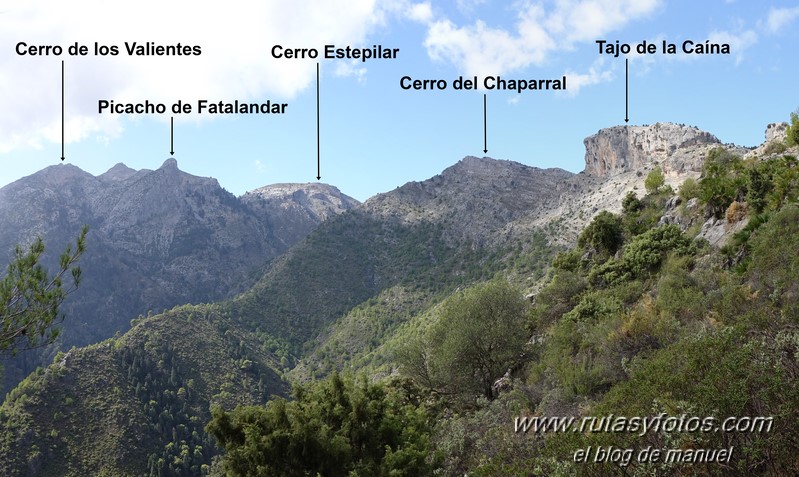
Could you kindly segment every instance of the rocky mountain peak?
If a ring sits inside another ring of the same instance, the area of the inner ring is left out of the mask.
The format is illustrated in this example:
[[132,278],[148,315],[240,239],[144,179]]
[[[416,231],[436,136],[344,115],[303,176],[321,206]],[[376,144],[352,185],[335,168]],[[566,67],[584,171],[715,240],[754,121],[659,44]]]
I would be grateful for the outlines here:
[[[90,225],[86,254],[80,259],[86,274],[78,294],[71,295],[62,310],[71,319],[65,322],[60,342],[63,346],[82,345],[108,338],[117,330],[126,331],[133,316],[186,303],[212,302],[243,290],[256,279],[258,270],[307,235],[329,216],[342,212],[358,202],[332,187],[323,185],[279,185],[260,189],[269,198],[259,208],[223,189],[214,178],[196,176],[179,170],[177,162],[170,157],[156,170],[134,170],[120,163],[97,177],[71,164],[54,165],[0,188],[0,257],[9,257],[17,243],[26,244],[39,235],[55,252],[74,240],[83,224]],[[29,361],[5,362],[0,378],[0,396],[27,374]]]
[[176,159],[170,157],[170,158],[166,159],[165,161],[159,169],[173,169],[178,170],[178,164],[176,160]]
[[43,184],[53,186],[57,186],[76,181],[88,179],[93,179],[95,177],[74,165],[67,163],[61,163],[56,165],[50,166],[30,176],[30,179],[35,182],[39,181]]
[[376,195],[365,202],[362,209],[376,217],[387,218],[405,223],[432,222],[446,225],[445,238],[459,240],[464,239],[476,244],[497,243],[508,239],[512,236],[526,234],[530,229],[527,224],[531,218],[557,202],[564,188],[568,188],[574,174],[560,169],[542,169],[521,164],[513,161],[467,156],[438,175],[421,182],[410,182],[390,192]]
[[657,123],[653,125],[635,126],[617,126],[603,129],[583,140],[586,148],[585,161],[585,173],[596,177],[607,177],[634,170],[642,170],[655,164],[661,164],[665,171],[683,172],[700,170],[703,158],[702,149],[720,145],[720,141],[713,135],[695,127],[670,123]]
[[357,200],[344,194],[337,188],[328,184],[312,183],[279,183],[262,187],[246,193],[241,199],[245,203],[252,205],[257,202],[264,203],[272,203],[284,209],[294,206],[298,206],[310,212],[320,220],[324,220],[331,216],[345,211],[360,204]]
[[489,157],[480,158],[473,156],[466,156],[452,167],[460,172],[470,173],[485,172],[495,170],[500,161]]
[[238,200],[258,215],[270,217],[269,225],[275,231],[276,237],[287,244],[296,242],[313,230],[319,223],[359,205],[357,200],[344,194],[337,188],[331,185],[316,183],[279,183],[262,187],[246,193]]
[[480,158],[473,156],[466,156],[455,164],[443,171],[441,175],[445,177],[451,177],[456,176],[460,178],[467,177],[474,177],[489,180],[519,173],[525,174],[543,171],[538,168],[524,165],[513,161],[484,157]]
[[780,123],[772,123],[768,124],[765,133],[765,144],[773,141],[784,141],[786,137],[789,124],[786,122],[782,122]]
[[137,171],[134,169],[130,168],[123,163],[118,163],[103,174],[97,177],[102,180],[115,181],[122,181],[127,179],[135,175]]

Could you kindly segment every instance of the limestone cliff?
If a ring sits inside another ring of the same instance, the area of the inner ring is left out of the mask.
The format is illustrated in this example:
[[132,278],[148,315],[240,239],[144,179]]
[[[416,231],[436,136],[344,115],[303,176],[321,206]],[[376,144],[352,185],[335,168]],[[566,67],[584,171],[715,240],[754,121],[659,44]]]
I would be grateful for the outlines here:
[[635,170],[644,170],[655,164],[661,164],[665,172],[681,173],[701,170],[705,149],[720,145],[720,141],[712,134],[702,131],[695,127],[668,123],[657,123],[649,126],[619,126],[603,129],[583,141],[586,147],[585,162],[585,172],[590,175],[600,177],[608,177]]
[[762,144],[745,155],[745,158],[765,155],[771,152],[777,152],[773,149],[776,144],[784,143],[785,142],[789,125],[785,122],[773,123],[768,124],[765,133],[765,140]]

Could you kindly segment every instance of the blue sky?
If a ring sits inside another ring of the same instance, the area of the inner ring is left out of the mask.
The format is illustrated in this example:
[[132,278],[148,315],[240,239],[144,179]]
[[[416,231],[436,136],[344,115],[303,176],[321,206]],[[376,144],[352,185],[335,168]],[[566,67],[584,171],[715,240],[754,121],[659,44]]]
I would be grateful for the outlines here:
[[[743,1],[591,0],[414,2],[410,0],[260,2],[228,1],[217,7],[201,7],[195,2],[140,2],[125,6],[113,2],[44,0],[37,2],[0,1],[0,186],[61,161],[60,75],[61,59],[66,63],[66,161],[96,175],[121,162],[137,169],[157,169],[170,155],[170,114],[133,116],[97,114],[99,99],[136,103],[148,100],[170,105],[176,101],[270,101],[289,104],[285,115],[175,116],[174,155],[183,171],[217,178],[222,186],[238,195],[263,185],[280,182],[316,182],[316,62],[321,66],[321,179],[360,200],[411,181],[429,178],[468,155],[487,156],[544,168],[558,167],[575,172],[583,170],[583,138],[603,128],[625,123],[625,58],[599,55],[595,40],[620,41],[634,45],[643,40],[681,44],[685,41],[729,43],[730,55],[629,55],[629,116],[631,125],[667,121],[696,125],[725,141],[747,146],[760,145],[767,123],[786,120],[799,104],[797,55],[799,8],[795,1]],[[21,40],[29,44],[85,45],[152,41],[160,45],[199,45],[203,54],[189,57],[117,57],[21,56],[14,51]],[[404,91],[399,78],[452,80],[461,75],[529,79],[568,78],[566,92],[446,91]],[[325,45],[400,48],[396,60],[275,60],[269,54],[273,45],[323,49]],[[483,153],[483,93],[487,94],[488,154]]]

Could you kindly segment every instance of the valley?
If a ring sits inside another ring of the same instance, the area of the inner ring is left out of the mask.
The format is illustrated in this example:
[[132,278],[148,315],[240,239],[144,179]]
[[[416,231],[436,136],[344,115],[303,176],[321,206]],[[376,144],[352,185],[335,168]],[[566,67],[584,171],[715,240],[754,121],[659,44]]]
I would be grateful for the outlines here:
[[[49,349],[51,364],[36,369],[9,392],[0,410],[0,462],[9,475],[154,475],[221,475],[246,461],[259,444],[237,436],[237,426],[291,408],[285,419],[294,428],[315,422],[333,385],[347,406],[357,407],[358,392],[380,397],[389,419],[418,419],[418,433],[391,450],[409,472],[514,476],[528,468],[547,474],[616,475],[613,461],[579,467],[571,455],[590,446],[688,446],[660,434],[564,433],[515,433],[513,419],[523,415],[576,416],[727,413],[772,415],[786,443],[773,450],[776,473],[793,469],[784,451],[797,436],[786,427],[795,414],[794,357],[785,357],[793,342],[791,262],[777,264],[774,253],[787,259],[792,239],[771,250],[771,236],[793,237],[796,193],[794,148],[757,155],[688,126],[660,123],[649,126],[612,127],[586,139],[586,170],[579,174],[487,158],[467,157],[428,180],[410,183],[359,203],[330,186],[277,184],[234,197],[212,180],[187,175],[170,159],[157,171],[133,171],[119,164],[98,178],[70,166],[57,166],[0,189],[0,211],[16,233],[2,236],[7,243],[24,242],[27,234],[44,234],[48,245],[65,242],[81,223],[89,223],[88,250],[82,262],[86,280],[64,305],[64,337]],[[775,434],[709,435],[695,445],[736,450],[724,455],[740,474],[771,472],[748,454],[774,445]],[[347,455],[373,470],[390,462],[379,448]],[[745,403],[738,400],[754,377],[760,386]],[[711,228],[719,232],[718,248],[701,238]],[[711,398],[705,393],[724,381],[732,388]],[[669,461],[662,475],[677,475],[682,467]],[[103,324],[80,333],[81,318]],[[657,462],[629,463],[639,470],[659,468]],[[713,196],[722,201],[721,217],[713,217]],[[461,341],[485,350],[475,357]],[[288,450],[269,465],[295,458]],[[471,365],[481,358],[495,358],[491,365]],[[20,203],[39,207],[20,214]],[[742,199],[750,215],[737,213]],[[703,463],[711,475],[717,462]],[[138,311],[159,303],[152,314]],[[759,190],[750,182],[764,176]],[[51,195],[49,203],[30,198]],[[762,360],[744,366],[756,353]],[[765,369],[776,369],[772,383]]]

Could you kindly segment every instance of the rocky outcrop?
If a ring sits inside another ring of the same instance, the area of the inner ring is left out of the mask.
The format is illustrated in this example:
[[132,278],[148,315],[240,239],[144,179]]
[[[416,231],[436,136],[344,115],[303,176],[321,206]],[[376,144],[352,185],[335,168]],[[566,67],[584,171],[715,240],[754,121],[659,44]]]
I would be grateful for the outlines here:
[[262,187],[244,194],[241,198],[242,203],[265,219],[278,240],[287,247],[305,237],[320,223],[335,215],[342,213],[358,205],[358,201],[344,194],[337,188],[329,185],[316,183],[290,184],[281,183]]
[[768,124],[765,133],[765,140],[762,144],[745,155],[746,158],[767,155],[782,152],[785,148],[785,141],[789,124],[783,121],[782,123],[774,123]]
[[710,146],[720,145],[720,141],[714,136],[695,127],[666,123],[657,123],[649,126],[617,126],[600,130],[597,134],[590,136],[583,141],[586,147],[585,162],[585,173],[596,177],[608,177],[618,174],[635,170],[641,171],[659,163],[666,173],[681,173],[701,170],[705,150]]
[[768,124],[765,133],[765,142],[766,144],[773,141],[784,141],[787,133],[788,123],[784,122],[780,123],[774,123]]

